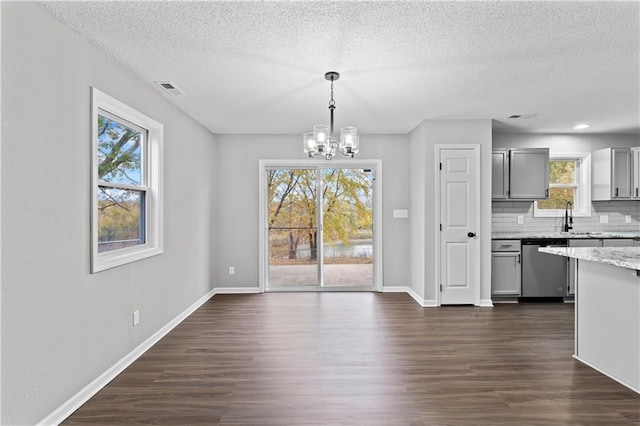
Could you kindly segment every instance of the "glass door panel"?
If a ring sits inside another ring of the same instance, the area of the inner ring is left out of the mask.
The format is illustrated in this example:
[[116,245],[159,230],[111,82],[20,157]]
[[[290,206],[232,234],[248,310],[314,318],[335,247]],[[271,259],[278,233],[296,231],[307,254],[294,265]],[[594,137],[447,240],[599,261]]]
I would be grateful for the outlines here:
[[318,287],[319,281],[317,235],[318,231],[317,222],[317,171],[312,169],[274,169],[268,171],[268,287]]
[[360,286],[373,287],[373,172],[368,169],[322,169],[322,245],[322,286],[327,287],[355,287]]

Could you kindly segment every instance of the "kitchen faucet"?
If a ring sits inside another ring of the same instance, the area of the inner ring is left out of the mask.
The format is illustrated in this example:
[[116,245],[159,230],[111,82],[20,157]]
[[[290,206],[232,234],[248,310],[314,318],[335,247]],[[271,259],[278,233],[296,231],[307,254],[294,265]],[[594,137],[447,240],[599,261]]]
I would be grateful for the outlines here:
[[[565,215],[564,232],[569,232],[569,230],[573,229],[573,215],[572,202],[568,200],[565,206]],[[568,213],[570,209],[571,213]]]

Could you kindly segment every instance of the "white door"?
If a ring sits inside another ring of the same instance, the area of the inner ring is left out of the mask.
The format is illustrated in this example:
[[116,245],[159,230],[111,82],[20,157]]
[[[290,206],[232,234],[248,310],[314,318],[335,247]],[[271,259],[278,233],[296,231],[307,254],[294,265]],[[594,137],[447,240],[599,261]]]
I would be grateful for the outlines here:
[[479,216],[478,175],[477,171],[479,152],[479,146],[467,146],[459,148],[439,148],[440,174],[439,192],[440,218],[440,278],[441,304],[478,304],[477,287],[479,283],[479,242],[476,235],[479,224]]

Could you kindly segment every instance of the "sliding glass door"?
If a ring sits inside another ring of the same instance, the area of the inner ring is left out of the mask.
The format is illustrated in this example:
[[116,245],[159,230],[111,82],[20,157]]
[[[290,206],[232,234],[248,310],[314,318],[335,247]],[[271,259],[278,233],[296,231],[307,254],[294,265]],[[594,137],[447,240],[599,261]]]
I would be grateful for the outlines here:
[[306,169],[269,169],[268,174],[268,254],[269,285],[275,287],[315,287],[319,285],[317,236],[318,232],[317,215],[317,171]]
[[312,168],[292,167],[281,167],[265,168],[266,177],[267,269],[266,290],[370,289],[374,289],[374,182],[375,170],[338,167],[327,167],[317,166]]
[[322,285],[326,287],[337,286],[372,286],[373,280],[373,172],[368,169],[323,169],[322,174],[322,260]]

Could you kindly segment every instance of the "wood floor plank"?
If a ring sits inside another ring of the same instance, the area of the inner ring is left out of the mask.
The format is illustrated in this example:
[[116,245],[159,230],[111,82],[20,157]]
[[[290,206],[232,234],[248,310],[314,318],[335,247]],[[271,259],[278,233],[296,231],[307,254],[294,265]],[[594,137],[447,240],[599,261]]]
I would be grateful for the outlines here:
[[274,293],[254,295],[219,295],[211,299],[66,420],[65,425],[205,424],[210,425],[481,425],[640,425],[640,395],[573,359],[573,304],[507,304],[489,308],[463,307],[421,308],[406,294],[352,293]]

